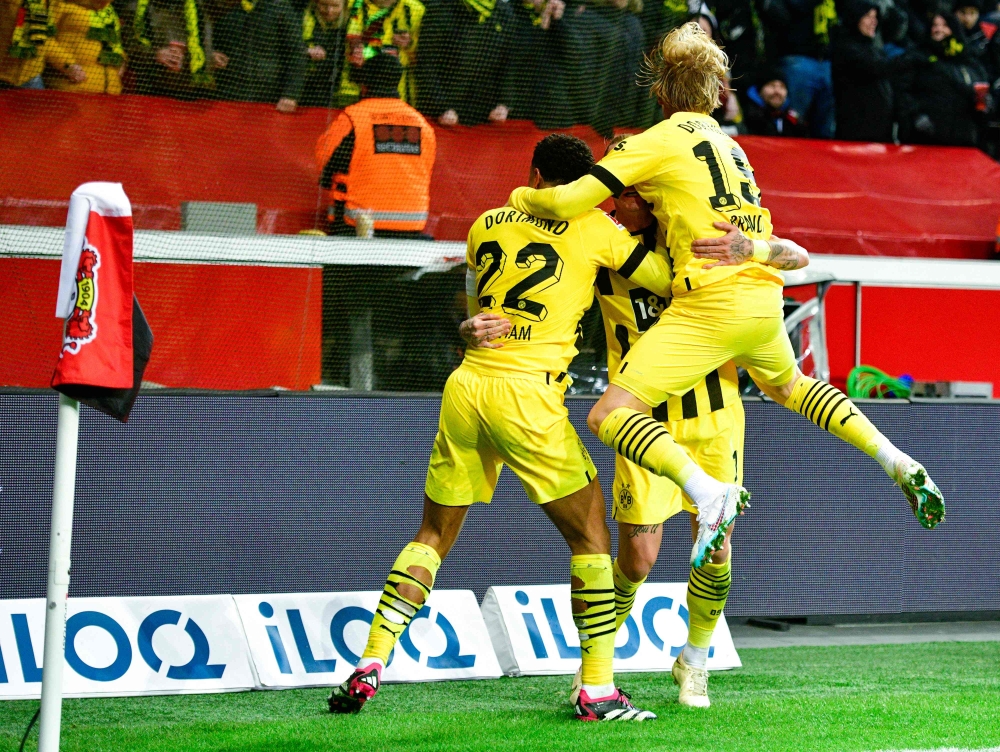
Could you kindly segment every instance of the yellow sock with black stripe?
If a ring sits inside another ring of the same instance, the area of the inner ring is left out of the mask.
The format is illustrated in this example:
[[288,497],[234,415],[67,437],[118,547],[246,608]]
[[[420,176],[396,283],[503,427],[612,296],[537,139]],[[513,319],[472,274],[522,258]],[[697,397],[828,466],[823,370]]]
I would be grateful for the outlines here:
[[687,607],[689,615],[689,628],[687,644],[684,653],[685,661],[690,665],[704,668],[708,655],[708,651],[715,628],[726,604],[731,583],[731,558],[727,558],[725,562],[718,564],[709,561],[698,568],[690,570],[687,593]]
[[[431,591],[441,560],[435,549],[422,543],[411,542],[399,554],[389,574],[372,622],[367,643],[362,656],[362,663],[367,659],[378,659],[384,667],[396,642],[413,618],[421,609]],[[431,581],[430,587],[425,582],[426,578]]]
[[599,430],[599,437],[602,442],[627,459],[659,475],[669,478],[681,487],[697,469],[696,465],[673,439],[662,424],[651,416],[625,407],[613,410],[602,423]]
[[662,423],[650,416],[632,409],[623,407],[611,411],[599,427],[599,437],[603,443],[627,459],[656,474],[670,479],[684,490],[697,506],[711,501],[719,494],[725,492],[726,486],[703,471],[672,438]]
[[634,604],[636,594],[640,586],[644,583],[646,578],[637,583],[631,581],[622,571],[616,558],[613,565],[613,575],[616,617],[615,629],[616,633],[628,617]]
[[874,458],[888,441],[868,419],[864,416],[853,402],[837,388],[828,383],[816,380],[806,376],[801,376],[796,383],[789,398],[786,403],[786,407],[806,417],[818,426],[859,449]]
[[[613,693],[613,659],[616,628],[613,568],[610,555],[604,554],[576,555],[571,557],[571,598],[573,617],[579,633],[582,663],[582,682],[585,687],[612,687],[608,694]],[[604,695],[590,695],[595,697]]]

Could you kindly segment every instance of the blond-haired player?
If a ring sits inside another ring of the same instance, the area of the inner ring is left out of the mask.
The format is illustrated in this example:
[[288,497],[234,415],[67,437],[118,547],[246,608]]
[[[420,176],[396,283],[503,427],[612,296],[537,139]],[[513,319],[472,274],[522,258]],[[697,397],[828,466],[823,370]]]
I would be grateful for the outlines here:
[[[638,590],[657,560],[661,544],[663,523],[683,510],[690,513],[693,537],[697,530],[697,510],[672,481],[646,470],[617,454],[612,497],[612,516],[618,526],[618,553],[613,566],[616,606],[616,628],[628,618]],[[682,448],[712,477],[724,482],[742,483],[745,422],[736,366],[730,361],[713,371],[684,395],[672,397],[651,412],[654,418],[661,421]],[[689,632],[686,644],[676,661],[672,672],[679,689],[679,703],[693,707],[709,707],[707,660],[712,636],[727,601],[731,580],[731,538],[733,525],[729,525],[724,545],[699,567],[690,569],[687,593]],[[609,373],[615,373],[624,357],[671,302],[608,269],[599,270],[595,287],[603,318],[607,343]],[[658,226],[649,205],[631,186],[614,199],[616,219],[649,248],[657,247]],[[808,253],[790,241],[781,241],[787,246],[780,263],[789,268],[800,268],[808,264]],[[746,239],[737,229],[727,225],[728,234],[715,245],[739,244]],[[574,680],[572,701],[579,685],[579,672]],[[620,135],[609,144],[609,150],[625,138]],[[721,255],[723,247],[710,251],[710,255]]]
[[[730,359],[745,367],[765,394],[875,458],[902,489],[921,525],[931,529],[944,518],[944,498],[923,467],[896,447],[836,387],[801,374],[783,323],[782,276],[768,265],[784,251],[783,244],[771,242],[772,226],[745,153],[708,114],[717,107],[728,62],[725,55],[694,22],[669,32],[647,63],[651,89],[662,107],[665,120],[641,134],[625,139],[579,181],[547,190],[515,189],[509,202],[517,209],[548,218],[572,217],[632,185],[651,204],[673,260],[673,304],[631,350],[611,379],[611,385],[589,414],[588,424],[604,443],[632,461],[679,484],[699,508],[699,529],[691,560],[696,568],[723,545],[725,531],[750,497],[742,486],[713,479],[680,448],[663,426],[648,414],[650,408],[685,392]],[[697,238],[711,236],[721,219],[739,227],[748,239],[729,254],[707,261],[696,256]]]
[[[649,251],[602,211],[592,209],[568,221],[544,220],[505,206],[483,213],[469,231],[467,249],[467,290],[470,313],[486,327],[483,346],[469,349],[461,366],[449,377],[443,393],[439,429],[430,458],[425,490],[423,522],[413,541],[403,549],[389,573],[358,668],[328,699],[331,712],[357,712],[376,692],[393,646],[430,595],[438,568],[456,540],[471,504],[490,501],[501,469],[506,464],[520,480],[529,499],[540,505],[562,534],[570,549],[571,608],[581,643],[583,687],[575,704],[576,718],[587,721],[639,721],[655,718],[654,713],[636,708],[612,680],[615,627],[614,582],[604,499],[593,463],[572,425],[563,399],[579,321],[593,300],[593,286],[599,268],[606,267],[661,295],[669,290],[670,270],[664,259]],[[528,184],[541,187],[568,182],[586,174],[593,167],[593,155],[582,139],[553,133],[535,147]],[[490,342],[502,331],[502,342]]]

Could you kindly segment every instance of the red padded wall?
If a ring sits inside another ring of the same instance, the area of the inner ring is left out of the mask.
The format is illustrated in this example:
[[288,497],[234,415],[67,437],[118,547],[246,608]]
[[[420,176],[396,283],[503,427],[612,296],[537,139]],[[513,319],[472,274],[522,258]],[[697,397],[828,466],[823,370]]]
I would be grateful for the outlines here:
[[[153,354],[144,378],[164,386],[215,389],[258,389],[279,386],[290,389],[306,389],[320,381],[321,323],[321,269],[310,269],[216,265],[140,263],[135,265],[135,291],[155,337]],[[62,322],[54,316],[59,273],[59,261],[30,259],[1,259],[0,266],[5,276],[16,280],[7,303],[16,312],[0,330],[0,385],[48,387],[59,352]]]
[[[141,229],[178,229],[182,200],[252,202],[258,204],[260,232],[294,233],[313,226],[322,207],[313,160],[314,144],[333,114],[323,109],[305,108],[291,116],[277,113],[271,105],[222,102],[186,102],[137,96],[114,97],[56,92],[0,91],[0,166],[0,223],[62,225],[70,192],[87,180],[121,181],[134,206],[136,226]],[[742,139],[778,231],[798,240],[814,252],[985,258],[990,255],[1000,206],[1000,166],[974,149],[911,147],[748,137]],[[509,190],[525,181],[531,150],[543,133],[525,121],[471,127],[437,128],[438,158],[433,177],[429,230],[436,238],[463,240],[469,224],[484,210],[505,203]],[[604,142],[589,127],[572,129],[600,153]]]
[[[893,376],[908,374],[918,381],[984,381],[994,383],[994,396],[1000,395],[1000,291],[876,287],[862,286],[861,329],[861,363],[877,367]],[[857,302],[855,285],[833,284],[826,294],[827,342],[832,383],[844,390],[849,372],[855,366]],[[786,296],[805,302],[815,296],[815,286],[786,288]]]

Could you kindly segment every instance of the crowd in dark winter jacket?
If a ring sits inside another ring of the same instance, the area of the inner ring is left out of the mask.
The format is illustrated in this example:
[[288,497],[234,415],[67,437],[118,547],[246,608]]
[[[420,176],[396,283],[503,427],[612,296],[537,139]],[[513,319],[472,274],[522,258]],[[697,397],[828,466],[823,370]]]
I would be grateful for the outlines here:
[[[525,118],[548,130],[586,123],[605,135],[620,127],[645,128],[662,117],[640,84],[643,58],[668,30],[694,19],[730,54],[730,88],[715,116],[727,132],[867,141],[981,146],[996,155],[1000,122],[994,122],[994,94],[1000,74],[1000,5],[979,5],[998,0],[113,0],[109,12],[120,25],[123,91],[188,98],[213,98],[270,103],[285,113],[302,106],[347,106],[361,97],[365,62],[383,51],[398,56],[404,72],[398,95],[441,125],[469,125]],[[24,75],[4,83],[41,88],[44,79]]]

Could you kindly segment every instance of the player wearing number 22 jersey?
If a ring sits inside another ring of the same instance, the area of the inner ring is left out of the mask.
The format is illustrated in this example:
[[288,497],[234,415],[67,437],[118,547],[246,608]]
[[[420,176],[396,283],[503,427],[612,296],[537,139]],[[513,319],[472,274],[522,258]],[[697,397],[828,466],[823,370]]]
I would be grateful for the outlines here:
[[[575,344],[580,320],[593,301],[593,285],[600,272],[611,272],[661,296],[669,290],[670,273],[667,261],[649,250],[603,211],[594,208],[569,221],[542,220],[507,207],[484,212],[475,222],[468,235],[467,280],[470,314],[481,310],[505,315],[512,323],[501,349],[470,349],[445,388],[441,427],[434,449],[426,488],[429,497],[442,504],[465,504],[490,501],[501,466],[506,463],[518,475],[530,500],[542,504],[568,495],[589,484],[597,472],[569,420],[562,396],[568,384],[566,370],[577,352]],[[464,431],[471,422],[479,424],[475,432]]]
[[[581,647],[582,687],[574,709],[578,720],[650,720],[656,715],[635,707],[614,683],[613,664],[615,633],[614,583],[604,500],[593,463],[568,418],[564,397],[580,319],[593,300],[593,286],[599,269],[607,268],[662,296],[669,290],[670,270],[665,259],[651,252],[602,211],[591,210],[567,221],[547,221],[507,207],[486,212],[475,221],[468,235],[466,284],[471,315],[489,311],[507,318],[511,328],[501,348],[471,348],[445,384],[437,434],[429,462],[421,529],[392,565],[358,668],[328,699],[332,712],[355,712],[375,694],[393,645],[429,597],[436,573],[458,535],[467,510],[475,502],[490,502],[502,466],[507,464],[522,483],[528,497],[540,505],[562,534],[570,548],[570,599]],[[555,185],[579,178],[594,166],[589,147],[578,138],[554,133],[535,146],[529,181],[536,186]]]

